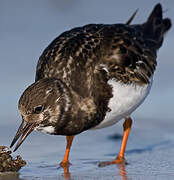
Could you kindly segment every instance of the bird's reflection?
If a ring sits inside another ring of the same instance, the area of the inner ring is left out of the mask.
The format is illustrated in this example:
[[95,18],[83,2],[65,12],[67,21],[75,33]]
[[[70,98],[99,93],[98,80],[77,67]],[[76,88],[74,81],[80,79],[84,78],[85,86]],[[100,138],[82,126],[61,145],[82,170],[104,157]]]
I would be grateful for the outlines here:
[[[119,173],[119,174],[122,180],[128,180],[126,169],[126,164],[124,163],[120,164],[116,164],[117,169],[118,167]],[[63,176],[65,180],[73,180],[71,178],[71,174],[69,170],[69,167],[63,167],[64,173],[63,171]]]
[[126,165],[127,164],[123,163],[121,164],[117,164],[117,166],[119,170],[120,178],[121,176],[122,180],[127,180],[128,179],[127,176],[126,167],[125,169]]
[[64,171],[63,175],[65,180],[71,180],[71,175],[69,171],[69,166],[67,167],[62,167]]

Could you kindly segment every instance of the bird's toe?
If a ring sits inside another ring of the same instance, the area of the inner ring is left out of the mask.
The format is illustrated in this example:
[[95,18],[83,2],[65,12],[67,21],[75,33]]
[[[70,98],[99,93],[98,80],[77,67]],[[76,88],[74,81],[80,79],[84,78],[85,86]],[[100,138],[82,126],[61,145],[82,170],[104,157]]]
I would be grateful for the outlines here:
[[68,167],[72,165],[69,161],[63,161],[58,165],[63,168],[64,168]]
[[115,160],[111,161],[100,162],[98,165],[100,167],[104,167],[109,165],[118,164],[127,164],[125,158],[120,156],[117,156],[117,158]]

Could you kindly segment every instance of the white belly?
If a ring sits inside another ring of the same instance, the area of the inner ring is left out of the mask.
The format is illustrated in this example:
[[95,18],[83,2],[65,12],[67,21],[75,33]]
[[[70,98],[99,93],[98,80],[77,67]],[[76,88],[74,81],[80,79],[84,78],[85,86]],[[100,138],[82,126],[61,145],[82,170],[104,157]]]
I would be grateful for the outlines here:
[[112,125],[116,123],[123,118],[129,117],[132,112],[141,104],[149,93],[150,89],[151,89],[152,81],[147,85],[143,85],[143,86],[131,84],[130,85],[126,85],[120,82],[116,82],[115,80],[110,80],[109,83],[113,88],[113,97],[110,99],[108,107],[112,110],[106,114],[105,118],[100,124],[93,128],[91,129],[97,129],[107,127]]

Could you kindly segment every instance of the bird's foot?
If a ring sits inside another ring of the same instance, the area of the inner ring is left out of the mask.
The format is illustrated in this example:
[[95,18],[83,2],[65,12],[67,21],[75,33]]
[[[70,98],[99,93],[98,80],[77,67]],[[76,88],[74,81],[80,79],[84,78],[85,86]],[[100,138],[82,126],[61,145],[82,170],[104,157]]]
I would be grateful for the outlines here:
[[100,162],[98,166],[101,167],[102,167],[115,164],[127,164],[125,158],[120,156],[116,156],[118,157],[116,159],[112,161]]
[[62,161],[59,165],[61,166],[59,167],[66,168],[67,168],[71,165],[73,165],[68,161]]

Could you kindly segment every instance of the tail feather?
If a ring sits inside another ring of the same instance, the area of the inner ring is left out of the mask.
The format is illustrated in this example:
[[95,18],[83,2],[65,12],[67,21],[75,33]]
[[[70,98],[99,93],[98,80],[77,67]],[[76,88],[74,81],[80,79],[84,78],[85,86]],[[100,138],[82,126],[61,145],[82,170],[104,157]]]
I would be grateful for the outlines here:
[[166,32],[171,28],[172,24],[170,19],[168,18],[167,18],[163,19],[164,32]]
[[162,19],[162,8],[161,4],[157,4],[154,8],[149,17],[148,18],[147,22],[148,20],[148,22],[153,21],[154,18],[157,18]]
[[128,20],[126,23],[126,25],[130,25],[137,13],[139,9],[136,9],[136,10]]
[[163,20],[163,13],[161,4],[157,4],[154,8],[147,20],[145,24],[144,22],[144,34],[146,38],[151,39],[157,43],[157,48],[159,48],[161,46],[163,39],[165,33],[171,28],[172,24],[170,19],[168,18],[164,18]]

